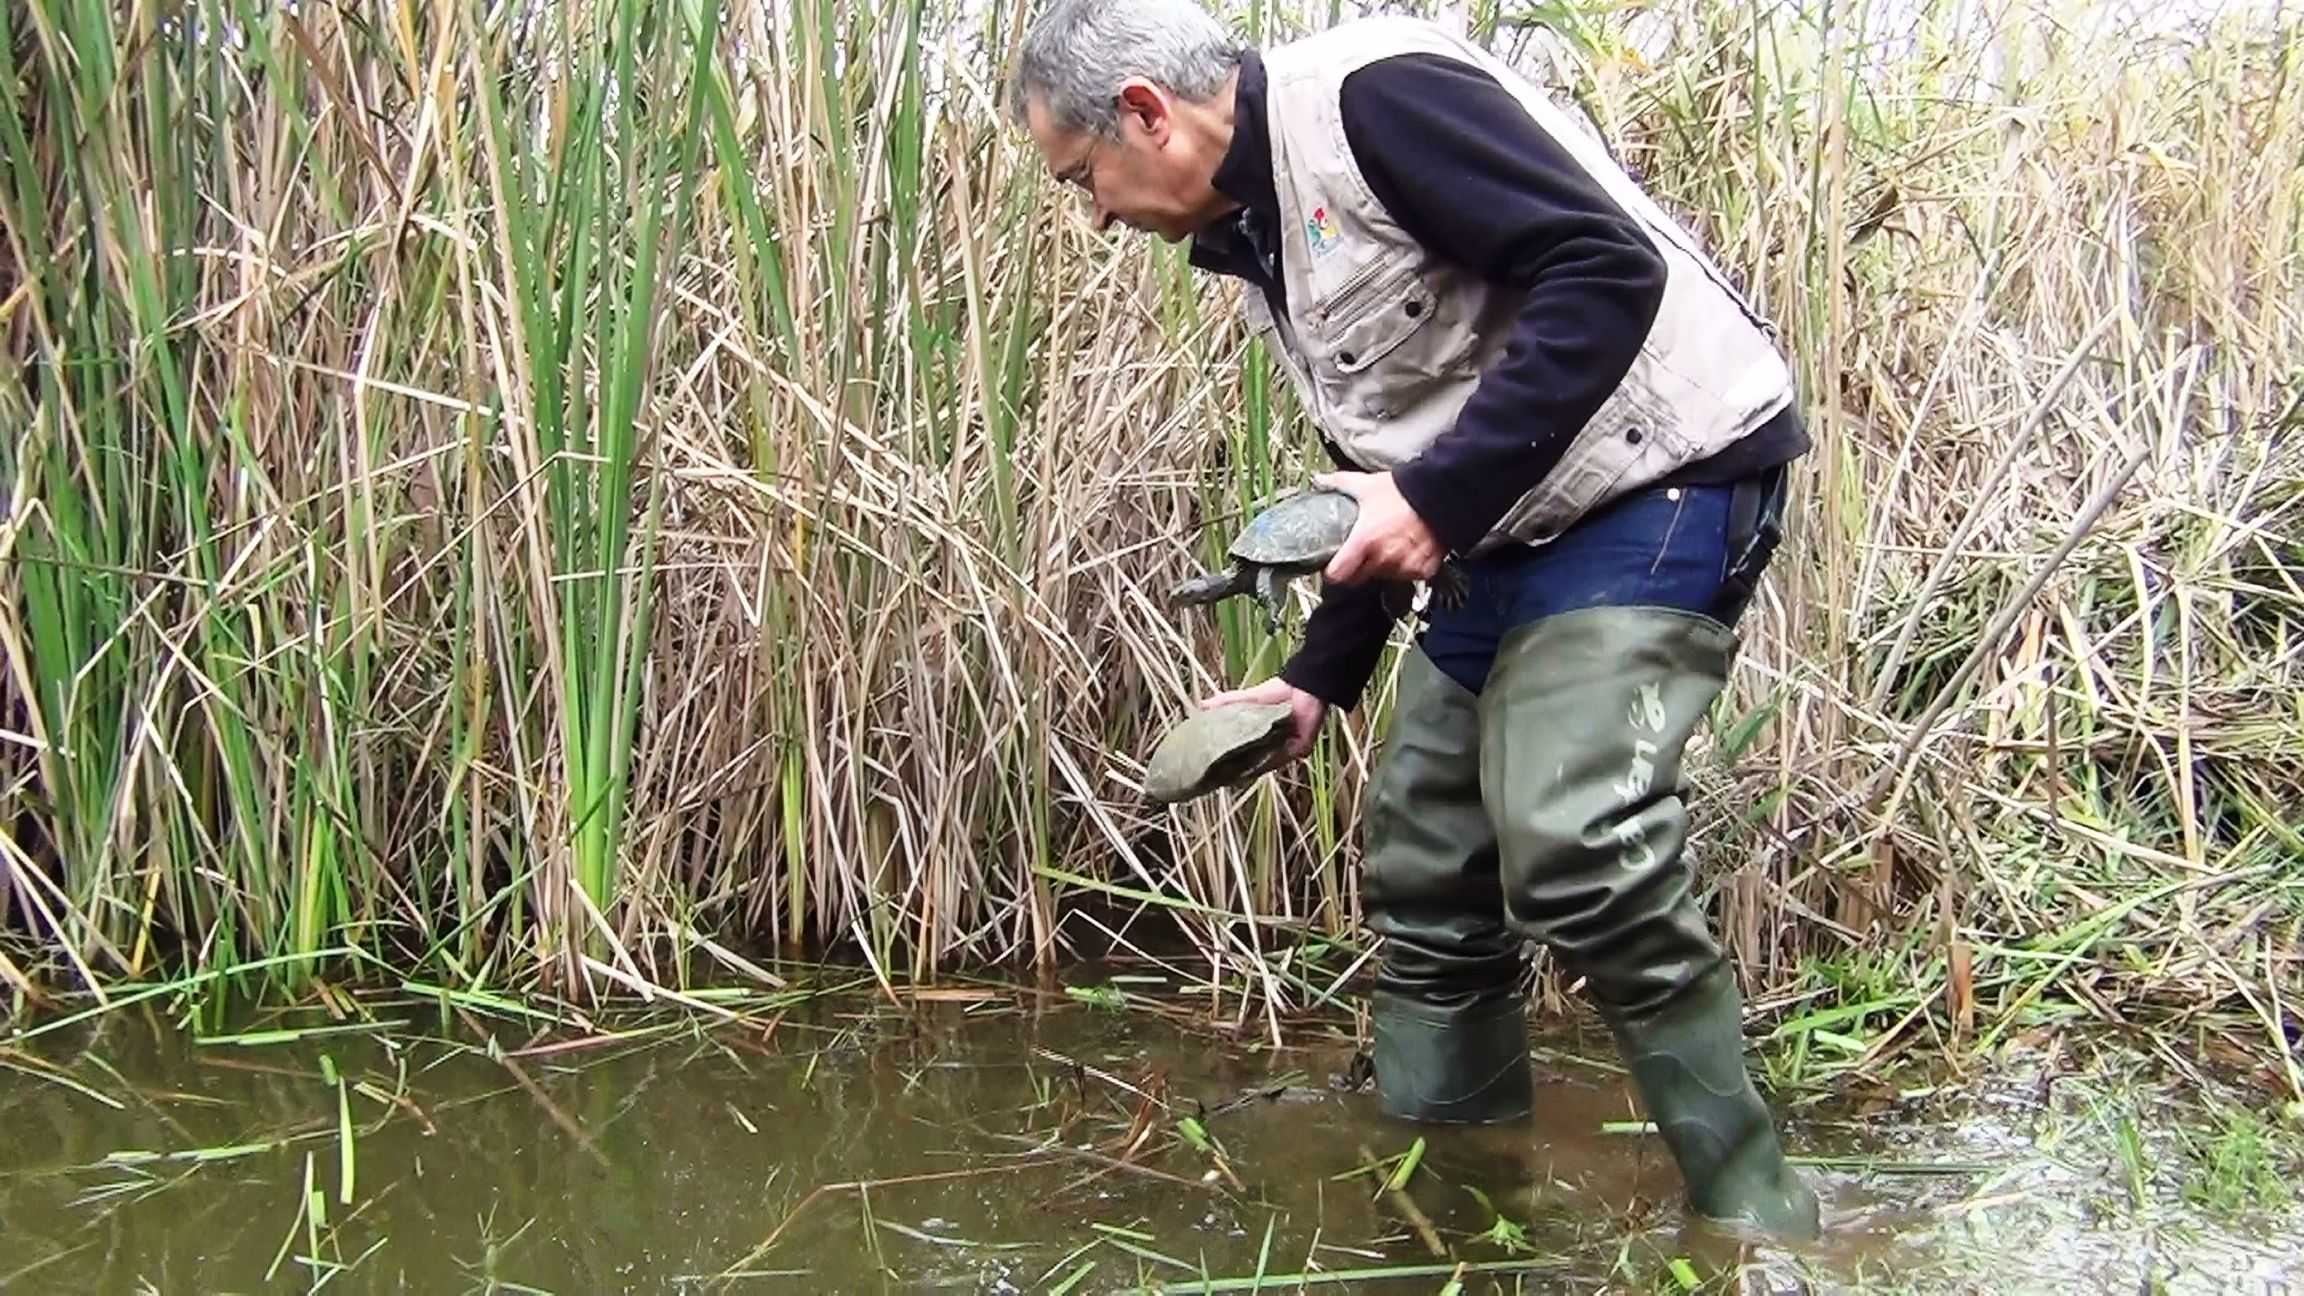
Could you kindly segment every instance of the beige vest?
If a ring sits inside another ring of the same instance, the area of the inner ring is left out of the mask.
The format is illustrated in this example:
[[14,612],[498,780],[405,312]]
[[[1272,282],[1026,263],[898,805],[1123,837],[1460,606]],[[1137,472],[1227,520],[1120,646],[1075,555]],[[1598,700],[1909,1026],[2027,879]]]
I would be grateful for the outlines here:
[[[1595,507],[1734,443],[1783,408],[1793,395],[1793,377],[1762,322],[1686,232],[1632,182],[1589,134],[1536,86],[1484,51],[1418,19],[1385,16],[1353,21],[1266,52],[1267,112],[1278,200],[1288,317],[1274,320],[1260,291],[1242,294],[1250,324],[1281,358],[1307,408],[1349,459],[1374,472],[1405,463],[1450,429],[1485,370],[1501,356],[1523,297],[1432,256],[1388,216],[1355,163],[1341,123],[1340,92],[1347,75],[1369,62],[1403,53],[1436,53],[1473,63],[1495,77],[1641,227],[1668,267],[1663,303],[1630,373],[1574,439],[1560,463],[1505,514],[1480,549],[1515,541],[1540,545]],[[1555,429],[1530,428],[1532,440]]]

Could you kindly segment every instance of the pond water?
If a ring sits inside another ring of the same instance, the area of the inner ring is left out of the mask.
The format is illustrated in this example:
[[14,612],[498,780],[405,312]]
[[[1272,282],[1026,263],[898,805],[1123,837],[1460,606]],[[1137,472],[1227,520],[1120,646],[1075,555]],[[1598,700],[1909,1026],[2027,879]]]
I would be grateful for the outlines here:
[[[1282,1047],[1208,1019],[1207,1002],[1150,979],[1113,981],[1066,973],[1072,989],[971,985],[893,996],[848,981],[837,993],[728,996],[712,1011],[541,1021],[500,1002],[399,992],[337,996],[341,1020],[318,1008],[191,1027],[142,1004],[0,1049],[0,1288],[10,1292],[808,1292],[1243,1290],[1417,1292],[1564,1291],[2284,1291],[2304,1278],[2292,1201],[2221,1214],[2194,1203],[2200,1165],[2167,1151],[2174,1127],[2149,1104],[2193,1101],[2088,1079],[2089,1094],[2120,1096],[2124,1119],[2021,1074],[1937,1086],[1925,1097],[1849,1087],[1788,1100],[1788,1142],[1824,1191],[1831,1237],[1796,1251],[1739,1244],[1683,1219],[1670,1159],[1641,1126],[1599,1031],[1538,1041],[1542,1093],[1532,1121],[1482,1130],[1412,1127],[1380,1117],[1372,1093],[1352,1090],[1349,1019],[1287,1026]],[[2293,1148],[2275,1119],[2264,1142],[2276,1178]],[[1399,1192],[1384,1184],[1414,1154]]]

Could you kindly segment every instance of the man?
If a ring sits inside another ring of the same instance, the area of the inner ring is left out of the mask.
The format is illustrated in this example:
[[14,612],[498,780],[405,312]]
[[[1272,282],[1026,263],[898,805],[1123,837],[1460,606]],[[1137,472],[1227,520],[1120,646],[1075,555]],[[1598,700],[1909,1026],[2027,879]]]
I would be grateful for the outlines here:
[[1412,1120],[1487,1123],[1524,1117],[1533,1101],[1522,993],[1523,934],[1538,937],[1590,989],[1701,1215],[1800,1238],[1818,1231],[1817,1198],[1790,1170],[1742,1059],[1739,992],[1690,889],[1681,752],[1723,684],[1737,643],[1733,628],[1778,534],[1783,466],[1807,449],[1788,368],[1760,321],[1696,244],[1539,90],[1478,48],[1418,20],[1366,19],[1262,52],[1242,48],[1192,0],[1051,0],[1024,40],[1012,102],[1055,176],[1090,195],[1099,230],[1115,222],[1190,245],[1194,265],[1243,280],[1249,321],[1283,362],[1342,472],[1322,479],[1358,497],[1360,520],[1332,563],[1302,646],[1275,679],[1203,702],[1287,702],[1297,717],[1291,759],[1307,752],[1330,707],[1355,707],[1389,635],[1394,593],[1454,557],[1469,578],[1470,597],[1428,619],[1402,669],[1393,727],[1371,790],[1363,898],[1386,947],[1373,999],[1374,1067],[1383,1111]]

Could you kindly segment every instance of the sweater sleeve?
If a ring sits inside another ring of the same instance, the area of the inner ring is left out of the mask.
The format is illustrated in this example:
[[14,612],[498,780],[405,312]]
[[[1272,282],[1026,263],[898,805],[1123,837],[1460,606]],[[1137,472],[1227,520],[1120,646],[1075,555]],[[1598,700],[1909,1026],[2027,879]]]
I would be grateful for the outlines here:
[[1281,679],[1339,709],[1349,711],[1355,709],[1383,653],[1397,615],[1393,610],[1402,587],[1377,583],[1362,583],[1346,586],[1324,583],[1322,600],[1307,620],[1301,644],[1280,671]]
[[1526,295],[1501,356],[1482,377],[1452,428],[1392,475],[1404,498],[1448,549],[1462,554],[1478,543],[1519,497],[1547,474],[1634,363],[1663,298],[1666,266],[1643,231],[1577,162],[1493,77],[1468,62],[1415,53],[1379,60],[1352,73],[1343,84],[1341,110],[1347,141],[1373,192],[1394,220],[1435,255]]

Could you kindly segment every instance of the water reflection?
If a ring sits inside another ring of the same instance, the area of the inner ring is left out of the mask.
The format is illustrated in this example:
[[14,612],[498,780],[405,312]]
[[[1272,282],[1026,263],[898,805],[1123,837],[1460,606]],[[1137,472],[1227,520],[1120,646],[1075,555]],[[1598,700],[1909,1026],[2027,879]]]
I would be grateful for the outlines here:
[[[1524,1289],[1656,1287],[1679,1258],[1690,1276],[1732,1269],[1755,1252],[1684,1224],[1662,1144],[1638,1131],[1626,1087],[1604,1064],[1553,1065],[1530,1121],[1489,1129],[1412,1128],[1380,1118],[1372,1095],[1330,1087],[1352,1058],[1343,1039],[1277,1050],[1225,1041],[1177,1019],[1025,993],[898,1009],[882,998],[819,998],[745,1025],[679,1023],[613,1041],[491,1020],[491,1041],[423,1003],[380,1008],[404,1027],[259,1046],[196,1043],[155,1013],[129,1010],[6,1054],[0,1083],[0,1285],[11,1291],[290,1291],[321,1275],[335,1291],[708,1291],[707,1278],[737,1268],[733,1291],[1048,1291],[1081,1272],[1075,1293],[1256,1273],[1329,1272],[1436,1262],[1529,1258]],[[1799,1267],[1855,1284],[1868,1271],[1912,1279],[1937,1258],[1916,1227],[1980,1176],[1873,1179],[1838,1173],[1825,1181],[1841,1229]],[[1813,1118],[1792,1132],[1795,1147],[1830,1156],[1880,1150],[1878,1136]],[[1357,1168],[1402,1154],[1419,1135],[1426,1145],[1404,1205]],[[1562,1040],[1542,1056],[1606,1059],[1604,1039]],[[1433,1292],[1442,1280],[1422,1276],[1330,1289]],[[1465,1290],[1516,1290],[1514,1278],[1475,1274]],[[326,1024],[311,1014],[256,1026]]]

